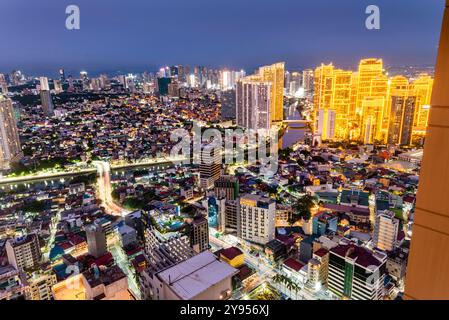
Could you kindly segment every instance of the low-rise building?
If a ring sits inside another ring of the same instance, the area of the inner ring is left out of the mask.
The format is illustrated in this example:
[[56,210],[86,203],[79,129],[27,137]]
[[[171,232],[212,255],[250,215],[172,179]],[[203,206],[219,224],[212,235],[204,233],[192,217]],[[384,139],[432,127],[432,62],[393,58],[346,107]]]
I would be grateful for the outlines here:
[[153,285],[154,291],[153,300],[226,300],[231,297],[232,289],[232,277],[238,274],[239,271],[228,264],[217,259],[215,255],[208,251],[205,251],[167,269],[158,273],[153,276]]
[[232,267],[237,268],[241,267],[244,263],[244,254],[239,248],[235,247],[229,247],[231,248],[224,249],[220,251],[220,260],[221,260],[227,263],[232,266]]
[[57,282],[57,278],[55,274],[49,271],[44,273],[37,273],[33,274],[31,278],[28,279],[29,289],[27,293],[27,300],[52,300],[52,288]]
[[24,274],[11,265],[0,267],[0,300],[25,300],[27,295],[28,287]]
[[11,240],[11,239],[6,242],[6,251],[9,263],[15,268],[19,270],[30,270],[34,269],[38,267],[42,256],[39,242],[37,234],[29,234],[29,235]]
[[115,265],[110,267],[94,267],[82,273],[73,276],[53,286],[52,291],[55,300],[134,300],[128,288],[128,280],[126,274],[121,270],[119,266]]
[[328,288],[334,293],[342,298],[358,300],[379,300],[383,298],[384,292],[384,281],[386,273],[386,255],[378,252],[372,252],[365,248],[357,246],[353,244],[347,245],[340,245],[330,250],[329,257],[329,265]]
[[259,244],[264,245],[275,238],[276,202],[272,199],[261,196],[249,194],[240,198],[240,214],[238,235],[245,240]]

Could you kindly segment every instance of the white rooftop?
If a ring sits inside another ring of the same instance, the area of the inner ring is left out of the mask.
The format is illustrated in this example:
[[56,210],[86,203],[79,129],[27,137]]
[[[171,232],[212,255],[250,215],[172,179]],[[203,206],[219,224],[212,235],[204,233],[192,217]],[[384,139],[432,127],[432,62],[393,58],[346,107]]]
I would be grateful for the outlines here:
[[192,299],[212,286],[236,274],[238,270],[223,262],[219,261],[217,257],[209,251],[205,251],[189,259],[159,273],[158,277],[170,287],[172,291],[176,293],[182,300],[190,300]]

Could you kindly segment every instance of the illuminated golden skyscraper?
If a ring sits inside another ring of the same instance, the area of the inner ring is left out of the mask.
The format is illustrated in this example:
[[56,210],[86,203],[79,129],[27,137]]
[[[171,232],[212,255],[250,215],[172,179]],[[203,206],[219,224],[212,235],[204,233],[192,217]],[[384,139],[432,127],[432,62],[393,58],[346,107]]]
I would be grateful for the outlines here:
[[322,139],[330,139],[341,140],[349,137],[349,113],[350,113],[353,72],[334,68],[333,64],[325,65],[323,64],[315,69],[314,80],[314,109],[316,134],[318,129]]
[[351,82],[350,104],[349,109],[348,117],[349,121],[349,139],[352,140],[356,138],[359,134],[359,130],[358,125],[356,111],[357,96],[358,80],[358,72],[353,72]]
[[314,110],[325,109],[330,108],[332,101],[333,92],[334,86],[334,67],[332,64],[326,65],[323,64],[315,69],[314,78]]
[[265,82],[269,82],[272,84],[271,107],[271,122],[279,122],[283,121],[283,102],[284,92],[285,62],[280,62],[272,65],[260,67],[259,70],[259,76],[261,77],[261,81]]
[[[381,75],[372,79],[371,82],[370,95],[362,101],[362,123],[367,123],[365,118],[377,119],[375,123],[372,123],[374,131],[370,133],[371,138],[369,143],[378,142],[385,142],[387,134],[388,128],[388,93],[389,83],[387,75]],[[366,135],[366,126],[362,125],[362,141],[365,141]],[[363,108],[364,105],[373,107],[374,100],[376,107],[374,108]],[[363,104],[366,99],[371,100],[367,104]],[[379,117],[380,113],[382,117]]]
[[361,137],[361,141],[367,144],[370,144],[376,142],[383,142],[385,135],[383,131],[382,132],[382,127],[386,105],[386,98],[381,96],[371,96],[369,97],[365,97],[362,102],[362,110]]
[[362,102],[365,97],[370,96],[372,89],[372,80],[382,76],[383,74],[383,63],[382,59],[369,58],[371,59],[364,59],[360,61],[358,72],[358,78],[357,101],[357,107],[360,108]]
[[331,107],[332,103],[334,88],[334,67],[332,64],[326,65],[323,64],[316,68],[314,74],[314,110],[313,114],[314,118],[314,132],[320,135],[323,140],[329,139],[331,136],[333,139],[333,134],[330,133],[331,128],[328,128],[328,112]]
[[357,93],[355,115],[356,113],[356,121],[361,122],[362,120],[362,107],[363,101],[366,97],[370,97],[372,90],[372,80],[382,76],[383,72],[383,63],[382,59],[370,58],[368,59],[364,59],[360,61],[358,72]]
[[332,101],[331,105],[331,109],[335,110],[336,114],[335,129],[335,139],[340,140],[349,138],[350,111],[351,99],[352,84],[353,76],[353,72],[339,69],[334,71],[334,85]]
[[433,78],[426,74],[421,74],[412,84],[412,89],[416,98],[416,110],[414,122],[414,134],[419,135],[425,135],[429,115],[431,95],[432,94]]
[[424,133],[428,115],[428,107],[433,79],[426,75],[421,75],[411,86],[408,79],[402,76],[396,76],[390,79],[384,74],[382,59],[365,59],[360,61],[358,73],[335,68],[332,64],[322,64],[314,70],[314,134],[322,140],[356,140],[365,143],[376,143],[411,144],[414,137]]
[[413,123],[415,118],[416,104],[416,98],[408,80],[402,76],[396,76],[390,80],[389,87],[387,115],[388,121],[388,128],[387,143],[391,144],[410,145],[412,141]]

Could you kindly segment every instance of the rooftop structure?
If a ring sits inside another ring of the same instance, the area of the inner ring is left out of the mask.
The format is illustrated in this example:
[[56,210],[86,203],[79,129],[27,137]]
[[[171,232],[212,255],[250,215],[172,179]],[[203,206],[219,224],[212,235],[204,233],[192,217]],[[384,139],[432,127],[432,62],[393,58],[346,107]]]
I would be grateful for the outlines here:
[[231,292],[231,278],[238,273],[238,270],[225,263],[218,260],[216,256],[211,253],[206,251],[157,274],[157,278],[163,287],[156,299],[161,300],[169,299],[190,300],[220,300],[229,299]]

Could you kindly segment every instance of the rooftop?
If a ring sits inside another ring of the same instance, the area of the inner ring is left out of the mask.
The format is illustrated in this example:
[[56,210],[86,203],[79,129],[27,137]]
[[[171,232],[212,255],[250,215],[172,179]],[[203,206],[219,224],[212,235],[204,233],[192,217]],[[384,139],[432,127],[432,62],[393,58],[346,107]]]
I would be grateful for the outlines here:
[[378,258],[371,252],[367,249],[362,247],[357,246],[353,244],[346,245],[340,245],[330,250],[331,253],[338,255],[344,258],[347,257],[353,260],[355,260],[355,264],[359,265],[367,269],[369,266],[374,266],[378,267],[382,265],[383,261]]
[[157,275],[162,281],[168,285],[173,292],[183,300],[190,300],[197,296],[208,289],[212,286],[220,282],[237,274],[238,270],[225,263],[218,260],[215,255],[210,252],[205,251],[189,259],[161,272]]
[[[126,277],[126,275],[118,265],[114,265],[114,266],[106,268],[92,268],[85,272],[83,274],[90,286],[93,288],[99,285],[104,284],[105,286],[109,285]],[[94,270],[99,270],[97,271]]]
[[239,248],[235,247],[231,247],[226,249],[221,250],[220,255],[222,255],[229,260],[231,260],[240,255],[243,255],[243,253]]
[[294,258],[290,258],[284,261],[284,265],[285,265],[291,269],[292,269],[298,272],[299,271],[304,267],[304,264],[303,264],[297,260],[293,259]]

